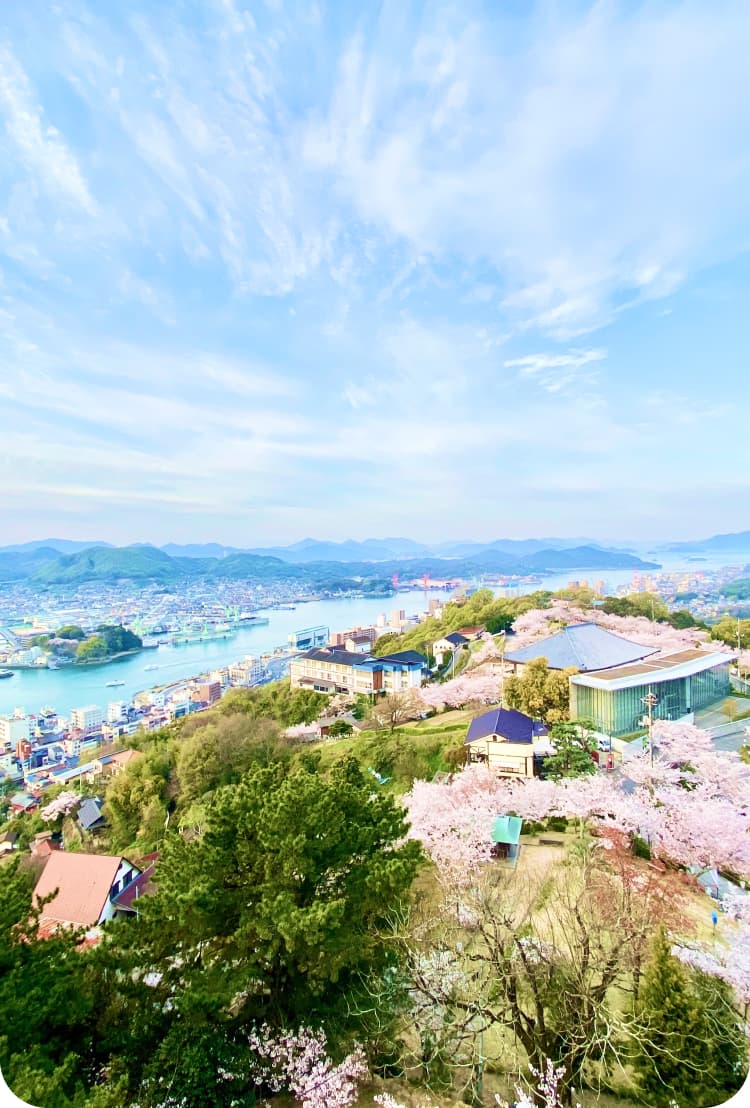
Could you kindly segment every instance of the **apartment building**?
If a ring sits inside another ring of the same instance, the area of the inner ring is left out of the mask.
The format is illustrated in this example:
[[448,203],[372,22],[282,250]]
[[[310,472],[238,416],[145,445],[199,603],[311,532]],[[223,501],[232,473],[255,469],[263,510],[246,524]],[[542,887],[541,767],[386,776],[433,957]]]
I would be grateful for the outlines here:
[[0,717],[0,748],[9,748],[14,747],[20,741],[29,739],[30,735],[30,721],[25,715],[15,714],[10,717]]
[[72,710],[70,720],[72,729],[81,731],[86,736],[99,732],[103,722],[103,717],[101,708],[96,705],[89,705],[84,707],[78,708]]
[[380,658],[337,648],[312,649],[290,663],[290,675],[292,687],[310,688],[316,691],[327,693],[372,694],[387,694],[421,686],[426,659],[415,651],[406,651]]

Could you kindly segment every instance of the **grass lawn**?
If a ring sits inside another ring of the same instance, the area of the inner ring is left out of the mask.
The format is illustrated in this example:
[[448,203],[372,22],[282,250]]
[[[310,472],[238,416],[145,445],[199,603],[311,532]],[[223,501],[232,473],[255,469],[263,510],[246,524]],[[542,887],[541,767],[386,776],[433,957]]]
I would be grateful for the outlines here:
[[352,754],[365,770],[371,769],[388,779],[387,789],[398,795],[408,790],[415,778],[432,779],[436,773],[455,770],[458,763],[448,755],[452,752],[457,758],[462,750],[468,726],[476,712],[471,710],[451,710],[429,718],[401,725],[392,732],[388,729],[364,731],[338,740],[325,740],[311,747],[321,753],[321,769],[329,768],[342,758]]

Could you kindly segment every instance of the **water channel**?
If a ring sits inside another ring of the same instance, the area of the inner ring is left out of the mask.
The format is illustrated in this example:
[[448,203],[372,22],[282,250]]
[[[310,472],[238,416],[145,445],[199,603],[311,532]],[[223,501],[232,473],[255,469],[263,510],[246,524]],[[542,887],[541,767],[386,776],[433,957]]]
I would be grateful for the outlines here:
[[[297,604],[295,610],[273,609],[257,613],[269,619],[268,625],[244,627],[231,637],[177,646],[165,646],[106,664],[58,669],[16,670],[12,678],[0,680],[0,714],[10,714],[17,706],[33,713],[48,705],[64,716],[74,708],[90,704],[105,705],[114,700],[130,701],[136,693],[148,688],[181,680],[239,661],[247,655],[259,655],[287,645],[288,634],[309,627],[325,624],[332,631],[373,624],[380,613],[403,609],[407,616],[426,610],[430,598],[448,600],[452,594],[436,590],[400,592],[391,597],[360,597],[323,600]],[[542,583],[532,587],[554,590],[565,586],[572,579],[604,580],[608,593],[632,583],[632,569],[601,571],[566,571],[545,577]],[[660,572],[714,570],[725,564],[736,564],[742,559],[730,556],[710,559],[697,565],[685,560],[665,561]],[[527,586],[522,590],[517,588],[494,590],[503,595],[513,595],[532,590]],[[124,683],[115,687],[106,686],[113,679]],[[146,665],[158,668],[146,670]]]

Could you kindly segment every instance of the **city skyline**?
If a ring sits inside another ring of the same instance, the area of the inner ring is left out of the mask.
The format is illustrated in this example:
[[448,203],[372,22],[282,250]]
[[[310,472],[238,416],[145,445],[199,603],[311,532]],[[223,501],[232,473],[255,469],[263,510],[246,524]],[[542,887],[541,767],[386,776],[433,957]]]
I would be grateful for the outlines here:
[[740,2],[724,5],[720,21],[707,6],[673,0],[655,7],[619,3],[442,5],[203,2],[155,10],[141,0],[120,11],[68,0],[43,13],[34,2],[8,11],[0,44],[0,438],[2,546],[50,535],[128,542],[218,542],[238,546],[287,545],[310,534],[335,541],[393,534],[420,539],[589,535],[600,542],[694,539],[745,528],[736,511],[750,485],[750,449],[742,403],[745,300],[750,281],[748,120],[750,11]]

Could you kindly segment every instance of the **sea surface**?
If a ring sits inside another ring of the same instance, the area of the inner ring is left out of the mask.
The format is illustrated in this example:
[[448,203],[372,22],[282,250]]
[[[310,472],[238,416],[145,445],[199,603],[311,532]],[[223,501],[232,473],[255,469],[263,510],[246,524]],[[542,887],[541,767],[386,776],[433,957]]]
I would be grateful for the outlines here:
[[[404,610],[407,616],[426,610],[430,599],[448,600],[454,594],[437,590],[414,590],[387,597],[366,597],[323,600],[297,604],[294,611],[274,609],[257,612],[270,620],[267,625],[242,628],[233,637],[179,646],[165,646],[105,664],[57,669],[16,670],[12,678],[0,680],[0,714],[8,714],[18,707],[34,714],[47,705],[65,716],[74,708],[94,704],[104,707],[111,701],[130,701],[137,692],[156,686],[179,681],[239,661],[248,655],[257,656],[288,645],[288,634],[321,624],[333,631],[373,624],[384,611],[388,619],[393,610]],[[604,581],[606,593],[632,583],[633,570],[567,570],[562,573],[546,576],[539,584],[517,588],[495,590],[502,595],[516,595],[538,589],[555,590],[566,586],[571,580]],[[660,570],[643,572],[699,572],[744,563],[741,556],[722,555],[698,562],[679,559],[664,561]],[[124,681],[122,686],[107,687],[107,681]],[[156,665],[155,671],[144,668]]]
[[[230,637],[177,646],[164,646],[104,664],[62,668],[15,670],[12,678],[0,680],[0,715],[10,714],[17,707],[33,714],[48,706],[66,716],[74,708],[94,704],[104,707],[112,701],[130,701],[138,691],[182,680],[240,661],[247,655],[257,656],[288,645],[288,634],[321,624],[334,631],[373,624],[381,612],[389,619],[393,610],[404,610],[407,616],[426,610],[430,599],[447,600],[452,594],[438,590],[416,590],[387,597],[367,597],[323,600],[297,604],[295,610],[261,610],[257,614],[269,619],[268,625],[243,627]],[[113,680],[124,681],[122,686],[108,688],[106,683]],[[158,666],[154,671],[145,666]]]

